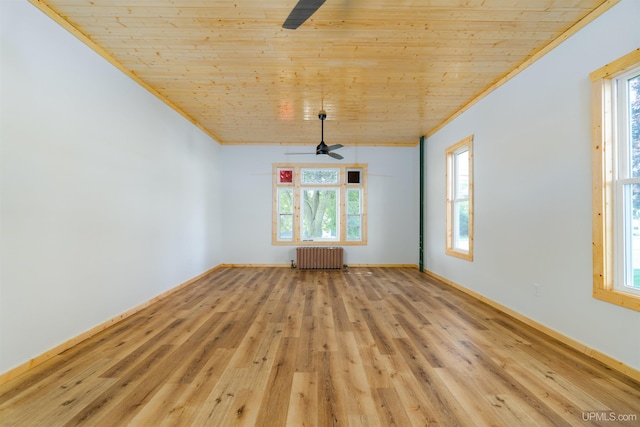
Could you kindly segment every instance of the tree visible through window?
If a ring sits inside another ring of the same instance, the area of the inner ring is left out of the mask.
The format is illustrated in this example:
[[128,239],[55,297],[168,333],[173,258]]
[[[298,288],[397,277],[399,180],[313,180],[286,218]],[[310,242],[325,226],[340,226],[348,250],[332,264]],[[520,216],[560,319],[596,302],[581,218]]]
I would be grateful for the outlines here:
[[338,189],[302,189],[302,199],[301,212],[303,221],[301,234],[303,240],[317,240],[336,239],[338,235]]

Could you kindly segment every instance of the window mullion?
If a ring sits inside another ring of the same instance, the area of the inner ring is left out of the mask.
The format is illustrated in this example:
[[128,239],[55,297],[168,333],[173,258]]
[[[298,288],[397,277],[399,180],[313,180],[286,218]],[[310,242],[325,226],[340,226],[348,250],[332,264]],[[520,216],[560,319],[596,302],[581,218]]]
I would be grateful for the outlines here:
[[297,166],[294,170],[294,177],[293,182],[294,186],[293,190],[294,210],[293,235],[293,242],[300,242],[300,211],[300,196],[301,192],[300,177],[300,170]]

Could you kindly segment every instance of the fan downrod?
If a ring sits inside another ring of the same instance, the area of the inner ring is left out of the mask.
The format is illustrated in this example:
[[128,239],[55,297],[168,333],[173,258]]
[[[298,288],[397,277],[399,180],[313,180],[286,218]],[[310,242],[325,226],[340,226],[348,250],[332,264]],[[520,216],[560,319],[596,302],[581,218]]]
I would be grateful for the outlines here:
[[326,113],[324,110],[320,110],[318,117],[321,121],[321,140],[320,144],[316,147],[316,155],[321,154],[328,154],[328,146],[325,144],[324,139],[324,121],[326,118]]

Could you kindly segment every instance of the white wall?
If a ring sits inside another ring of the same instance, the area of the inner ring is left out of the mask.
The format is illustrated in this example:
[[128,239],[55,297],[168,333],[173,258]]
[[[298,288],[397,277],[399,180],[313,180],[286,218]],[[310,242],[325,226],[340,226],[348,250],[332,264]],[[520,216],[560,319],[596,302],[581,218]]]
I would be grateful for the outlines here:
[[[226,145],[222,147],[224,192],[223,223],[224,261],[233,264],[288,264],[295,256],[295,246],[273,246],[271,242],[272,230],[272,163],[331,163],[337,161],[325,156],[305,155],[295,156],[285,155],[284,152],[314,152],[317,141],[309,141],[308,145],[299,147],[281,146],[240,146]],[[419,206],[419,150],[417,146],[406,148],[374,147],[343,147],[339,153],[345,157],[342,163],[368,163],[368,244],[364,246],[345,246],[345,263],[350,264],[418,264]],[[330,120],[325,126],[331,126]]]
[[1,211],[0,316],[0,372],[4,372],[85,331],[221,263],[221,200],[220,149],[217,143],[112,66],[26,1],[2,1]]
[[[592,298],[591,217],[591,114],[589,73],[640,46],[640,1],[624,0],[609,11],[467,111],[427,141],[426,268],[521,313],[526,316],[636,369],[640,369],[640,313]],[[446,147],[471,134],[475,135],[474,145],[475,203],[475,243],[474,262],[469,262],[445,255],[444,152]],[[534,295],[533,283],[540,284],[539,296]]]

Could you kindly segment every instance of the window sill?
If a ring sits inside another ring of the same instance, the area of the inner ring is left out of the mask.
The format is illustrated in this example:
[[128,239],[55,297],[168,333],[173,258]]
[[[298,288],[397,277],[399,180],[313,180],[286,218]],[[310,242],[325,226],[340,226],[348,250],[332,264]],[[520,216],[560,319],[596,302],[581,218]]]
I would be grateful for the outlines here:
[[469,261],[473,261],[473,255],[469,253],[461,252],[449,249],[447,249],[444,254],[455,257]]
[[293,241],[272,241],[272,245],[277,246],[366,246],[368,242],[364,241],[301,241],[297,242]]
[[593,288],[593,297],[603,301],[621,306],[625,308],[631,309],[636,311],[640,311],[640,296],[635,295],[623,292],[617,290],[613,290],[598,288]]

